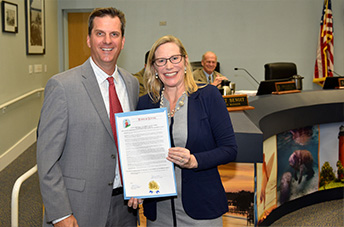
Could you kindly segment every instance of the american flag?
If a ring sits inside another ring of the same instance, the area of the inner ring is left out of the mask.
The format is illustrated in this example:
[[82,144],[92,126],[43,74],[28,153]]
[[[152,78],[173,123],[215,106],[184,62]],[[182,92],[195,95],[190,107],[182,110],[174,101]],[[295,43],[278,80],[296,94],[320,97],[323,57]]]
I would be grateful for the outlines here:
[[322,86],[324,81],[326,77],[333,77],[333,73],[334,67],[333,63],[334,61],[333,57],[334,51],[334,44],[333,40],[334,36],[333,27],[333,20],[332,13],[331,0],[324,0],[324,4],[322,14],[320,25],[320,33],[318,43],[317,52],[317,56],[315,64],[314,77],[313,82],[318,84]]

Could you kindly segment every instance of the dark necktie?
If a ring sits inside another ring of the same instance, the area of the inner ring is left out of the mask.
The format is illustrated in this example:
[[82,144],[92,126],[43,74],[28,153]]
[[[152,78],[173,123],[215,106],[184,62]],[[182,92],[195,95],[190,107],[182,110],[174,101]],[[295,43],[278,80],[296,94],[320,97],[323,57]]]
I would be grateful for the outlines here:
[[121,168],[119,159],[118,146],[117,136],[116,129],[115,117],[115,113],[119,113],[123,112],[120,102],[117,95],[116,90],[114,83],[114,78],[112,77],[108,77],[107,79],[109,83],[109,104],[110,114],[110,121],[117,149],[117,153],[119,169],[120,176],[122,185],[123,185],[122,179]]
[[210,75],[208,78],[209,80],[210,85],[212,82],[212,77]]

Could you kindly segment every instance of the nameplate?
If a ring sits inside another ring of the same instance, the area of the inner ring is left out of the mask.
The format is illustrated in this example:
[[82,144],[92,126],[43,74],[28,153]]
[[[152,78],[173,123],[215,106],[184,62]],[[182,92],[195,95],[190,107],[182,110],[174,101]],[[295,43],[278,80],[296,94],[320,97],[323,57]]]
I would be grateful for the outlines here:
[[231,95],[223,96],[224,99],[226,103],[227,108],[228,107],[233,107],[248,106],[248,101],[246,93],[241,95]]
[[337,88],[341,89],[344,89],[344,78],[338,78],[338,83],[339,87]]
[[296,85],[294,81],[289,81],[285,82],[275,82],[275,87],[276,91],[274,92],[271,93],[273,94],[283,94],[294,93],[298,93],[301,91],[296,88]]
[[294,81],[289,81],[285,82],[276,82],[275,84],[276,92],[289,91],[293,90],[297,90],[296,87],[296,85]]

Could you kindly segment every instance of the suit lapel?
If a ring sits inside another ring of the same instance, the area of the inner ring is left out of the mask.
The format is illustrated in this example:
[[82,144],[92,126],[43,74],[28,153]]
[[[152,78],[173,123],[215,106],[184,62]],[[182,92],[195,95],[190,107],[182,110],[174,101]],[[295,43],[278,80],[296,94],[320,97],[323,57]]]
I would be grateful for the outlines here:
[[118,71],[122,78],[125,84],[127,90],[130,108],[130,111],[132,111],[136,109],[136,106],[133,104],[135,103],[133,99],[134,99],[133,95],[131,94],[133,93],[128,91],[132,91],[133,85],[131,80],[129,80],[128,76],[127,76],[125,71],[119,67],[118,66]]
[[196,142],[196,138],[198,138],[199,128],[200,127],[194,127],[195,125],[199,125],[200,123],[200,119],[202,119],[206,117],[204,113],[206,112],[203,108],[201,101],[199,97],[199,90],[191,94],[188,99],[188,121],[187,119],[188,125],[188,136],[187,140],[186,147],[191,147]]
[[106,109],[104,103],[99,86],[92,68],[88,59],[82,66],[82,82],[91,100],[91,101],[100,117],[105,127],[113,140],[115,140],[114,139],[111,126]]
[[[208,79],[206,75],[205,74],[203,69],[201,69],[201,71],[202,75],[201,73],[203,81],[207,81],[205,82],[208,83]],[[210,83],[211,83],[211,82],[210,81]]]

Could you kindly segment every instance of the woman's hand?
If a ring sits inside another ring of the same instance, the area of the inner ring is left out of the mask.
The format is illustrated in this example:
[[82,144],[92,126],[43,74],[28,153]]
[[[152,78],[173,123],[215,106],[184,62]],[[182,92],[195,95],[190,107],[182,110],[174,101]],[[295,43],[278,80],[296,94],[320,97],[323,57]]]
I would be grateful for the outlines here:
[[190,152],[188,149],[180,147],[173,147],[169,149],[167,160],[168,160],[178,165],[182,168],[186,168],[191,169],[196,168],[198,167],[198,163],[194,155],[190,154]]

